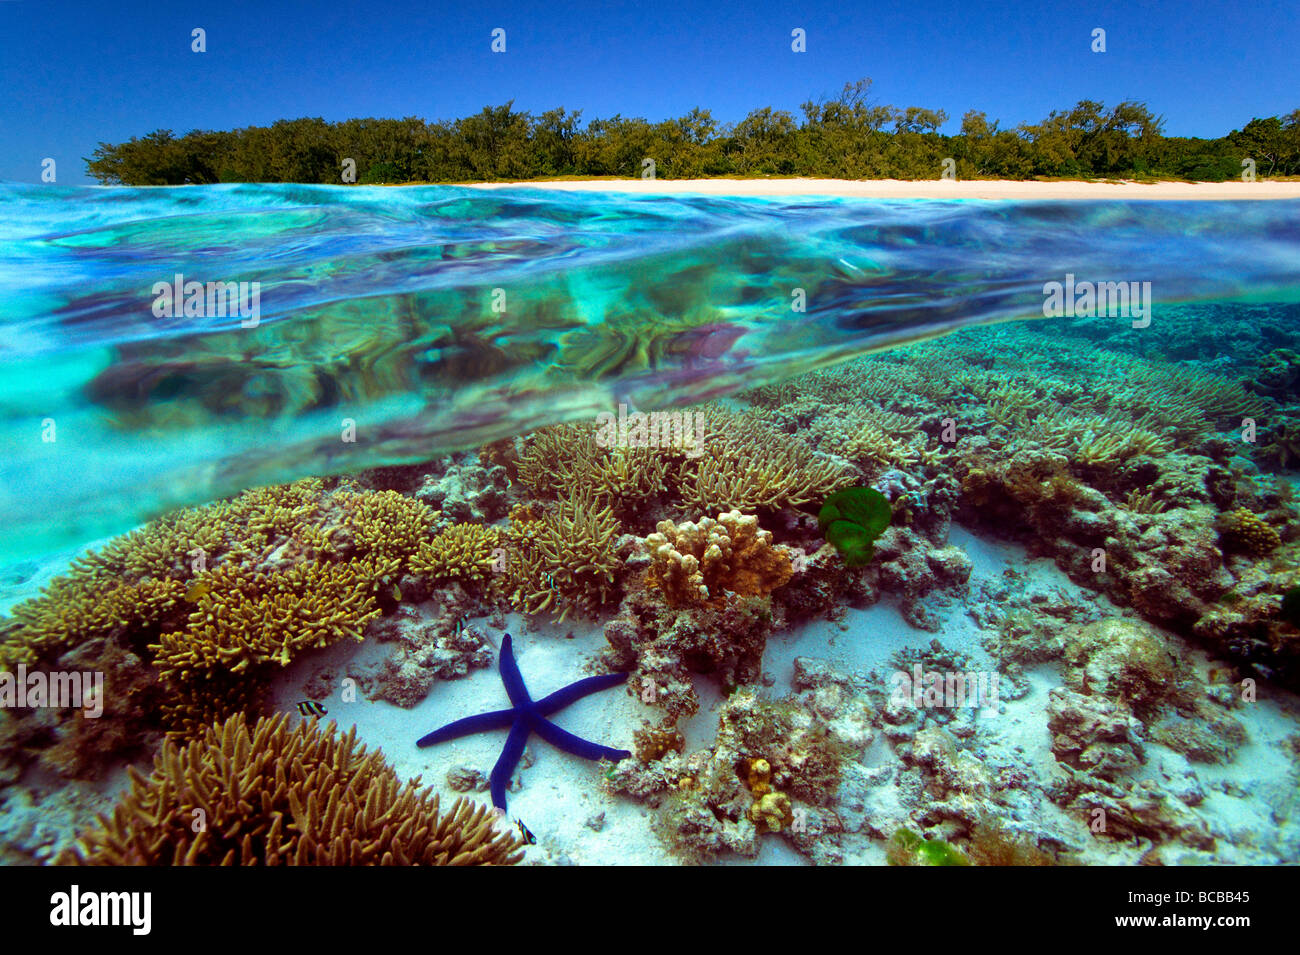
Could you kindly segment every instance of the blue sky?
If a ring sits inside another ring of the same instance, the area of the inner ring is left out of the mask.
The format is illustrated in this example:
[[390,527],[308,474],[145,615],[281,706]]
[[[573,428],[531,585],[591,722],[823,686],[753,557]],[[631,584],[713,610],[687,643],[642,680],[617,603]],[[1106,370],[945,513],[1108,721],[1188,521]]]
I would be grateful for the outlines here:
[[[1166,134],[1214,136],[1242,126],[1252,117],[1274,115],[1300,107],[1300,18],[1294,0],[1268,0],[1247,4],[1195,0],[1081,4],[963,3],[923,0],[902,3],[808,2],[564,3],[391,2],[365,3],[150,2],[84,3],[0,0],[0,179],[39,182],[42,158],[56,158],[59,183],[87,183],[83,161],[100,141],[117,142],[158,129],[232,128],[303,116],[340,120],[357,116],[455,118],[513,99],[517,108],[537,112],[557,106],[583,110],[583,121],[616,113],[659,121],[704,106],[723,122],[739,121],[752,108],[769,105],[798,113],[799,104],[869,75],[879,101],[947,110],[954,133],[966,109],[981,109],[1008,128],[1089,97],[1109,104],[1136,98],[1166,118]],[[796,26],[807,30],[807,53],[790,52],[790,33]],[[207,53],[190,52],[190,30],[206,29]],[[1090,52],[1092,28],[1107,30],[1107,53]],[[489,51],[494,27],[506,29],[507,53]]]

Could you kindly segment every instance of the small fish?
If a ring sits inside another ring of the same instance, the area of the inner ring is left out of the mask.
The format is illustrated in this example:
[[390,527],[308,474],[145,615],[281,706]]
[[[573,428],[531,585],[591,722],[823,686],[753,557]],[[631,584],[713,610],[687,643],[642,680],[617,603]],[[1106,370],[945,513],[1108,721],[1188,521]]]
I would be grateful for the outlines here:
[[466,624],[466,618],[457,618],[453,626],[453,631],[454,635],[459,636],[463,634]]
[[300,714],[305,717],[310,716],[314,716],[318,718],[327,715],[327,711],[320,703],[313,700],[305,700],[297,703],[297,708]]
[[185,599],[189,602],[196,602],[211,591],[211,586],[209,582],[205,580],[200,580],[190,585],[185,594]]
[[535,845],[537,842],[535,835],[527,828],[521,819],[516,818],[515,824],[522,840],[528,845]]

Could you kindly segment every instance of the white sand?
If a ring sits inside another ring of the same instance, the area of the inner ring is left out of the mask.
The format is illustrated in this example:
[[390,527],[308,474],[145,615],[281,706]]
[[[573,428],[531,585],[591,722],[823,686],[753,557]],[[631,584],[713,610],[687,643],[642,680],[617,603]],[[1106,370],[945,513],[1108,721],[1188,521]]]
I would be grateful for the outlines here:
[[619,192],[641,194],[698,194],[736,196],[789,196],[793,195],[867,198],[983,199],[996,200],[1223,200],[1300,198],[1300,181],[1200,183],[1173,182],[1143,183],[1128,182],[949,180],[915,181],[883,180],[857,181],[826,179],[793,178],[789,179],[726,179],[664,180],[618,179],[501,183],[473,183],[464,185],[482,189],[518,188],[586,192]]

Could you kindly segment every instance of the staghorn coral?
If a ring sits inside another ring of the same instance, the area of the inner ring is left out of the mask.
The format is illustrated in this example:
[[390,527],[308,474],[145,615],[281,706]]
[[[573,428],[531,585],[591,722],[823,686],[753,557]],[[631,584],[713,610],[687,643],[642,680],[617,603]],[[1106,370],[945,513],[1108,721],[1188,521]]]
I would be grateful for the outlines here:
[[501,542],[501,532],[496,528],[461,522],[446,529],[427,542],[410,558],[409,565],[412,572],[437,580],[456,579],[465,582],[481,583],[491,576]]
[[382,558],[408,558],[428,543],[436,512],[426,504],[392,490],[360,492],[341,490],[334,495],[332,501],[343,513],[343,520],[329,530],[329,541],[344,556],[375,554]]
[[706,517],[697,523],[689,522],[678,525],[666,520],[660,522],[656,532],[645,538],[645,546],[654,559],[646,581],[661,590],[670,606],[679,606],[703,602],[729,591],[744,596],[765,596],[788,582],[793,574],[792,562],[783,549],[772,546],[772,532],[759,529],[757,517],[733,511],[719,514],[717,521]]
[[579,490],[537,519],[512,526],[507,535],[509,550],[507,558],[508,588],[511,600],[529,614],[548,612],[562,621],[572,612],[594,615],[598,608],[610,600],[615,590],[615,571],[621,566],[614,545],[620,527],[609,505],[601,506],[601,501],[589,491]]
[[708,405],[700,412],[705,415],[704,454],[696,459],[687,459],[679,469],[678,483],[684,507],[697,512],[736,509],[750,513],[759,508],[776,509],[815,501],[853,482],[853,476],[843,464],[816,454],[801,440],[751,415],[737,415]]
[[596,457],[591,463],[589,480],[596,494],[608,497],[625,507],[654,499],[666,491],[669,457],[659,448],[636,448],[616,447],[608,455]]
[[317,722],[301,722],[291,730],[286,714],[262,719],[250,727],[241,713],[207,729],[202,739],[181,747],[166,742],[148,779],[131,768],[131,789],[108,817],[100,815],[98,826],[82,836],[80,846],[61,857],[61,863],[84,865],[414,865],[514,864],[522,858],[522,846],[515,836],[494,829],[495,816],[486,808],[458,799],[447,813],[440,812],[439,796],[419,787],[419,778],[403,784],[378,750],[370,752],[356,742],[355,728],[340,736],[333,721],[323,730]]
[[1235,381],[1205,372],[1197,368],[1132,359],[1107,362],[1112,390],[1111,405],[1127,408],[1135,414],[1150,414],[1155,421],[1173,428],[1181,434],[1203,434],[1230,423],[1234,425],[1243,417],[1264,415],[1270,409],[1269,402],[1248,391]]
[[314,563],[294,566],[283,572],[250,574],[238,566],[222,565],[207,575],[208,591],[200,597],[187,631],[164,634],[158,644],[149,645],[156,664],[167,679],[187,679],[192,671],[220,668],[236,674],[253,664],[275,662],[283,666],[301,649],[325,647],[347,636],[359,641],[366,622],[380,614],[374,591],[391,582],[399,564],[393,559],[381,564],[375,557],[344,563]]
[[650,500],[666,492],[671,461],[682,457],[680,450],[651,447],[615,447],[607,449],[598,445],[594,428],[590,425],[563,424],[541,429],[531,438],[519,463],[518,474],[520,482],[540,498],[558,498],[574,492],[592,494],[624,508]]
[[104,547],[73,562],[69,574],[55,579],[40,596],[16,606],[4,628],[8,635],[0,648],[0,661],[25,662],[51,658],[83,640],[125,631],[141,645],[181,626],[197,598],[190,589],[216,562],[226,566],[286,565],[295,560],[334,560],[373,551],[386,566],[388,556],[406,556],[411,538],[426,534],[427,507],[393,492],[326,492],[325,481],[310,478],[292,484],[249,490],[228,501],[176,512],[110,541]]
[[82,642],[109,637],[119,633],[148,634],[183,620],[190,609],[184,584],[175,580],[150,578],[134,583],[67,577],[54,580],[41,596],[18,605],[13,611],[12,636],[0,645],[0,669],[10,669],[21,663],[29,666]]
[[567,423],[540,428],[528,439],[518,463],[518,480],[537,496],[543,498],[557,498],[571,488],[592,488],[592,467],[598,453],[593,426]]

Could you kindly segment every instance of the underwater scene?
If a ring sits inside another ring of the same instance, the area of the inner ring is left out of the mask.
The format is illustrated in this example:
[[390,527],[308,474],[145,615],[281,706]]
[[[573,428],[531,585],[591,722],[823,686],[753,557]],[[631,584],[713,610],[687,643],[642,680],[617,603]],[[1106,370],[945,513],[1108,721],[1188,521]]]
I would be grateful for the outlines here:
[[418,186],[221,185],[114,189],[0,184],[0,621],[0,862],[10,865],[694,864],[995,866],[1270,865],[1300,863],[1300,199],[1213,201],[890,199]]

